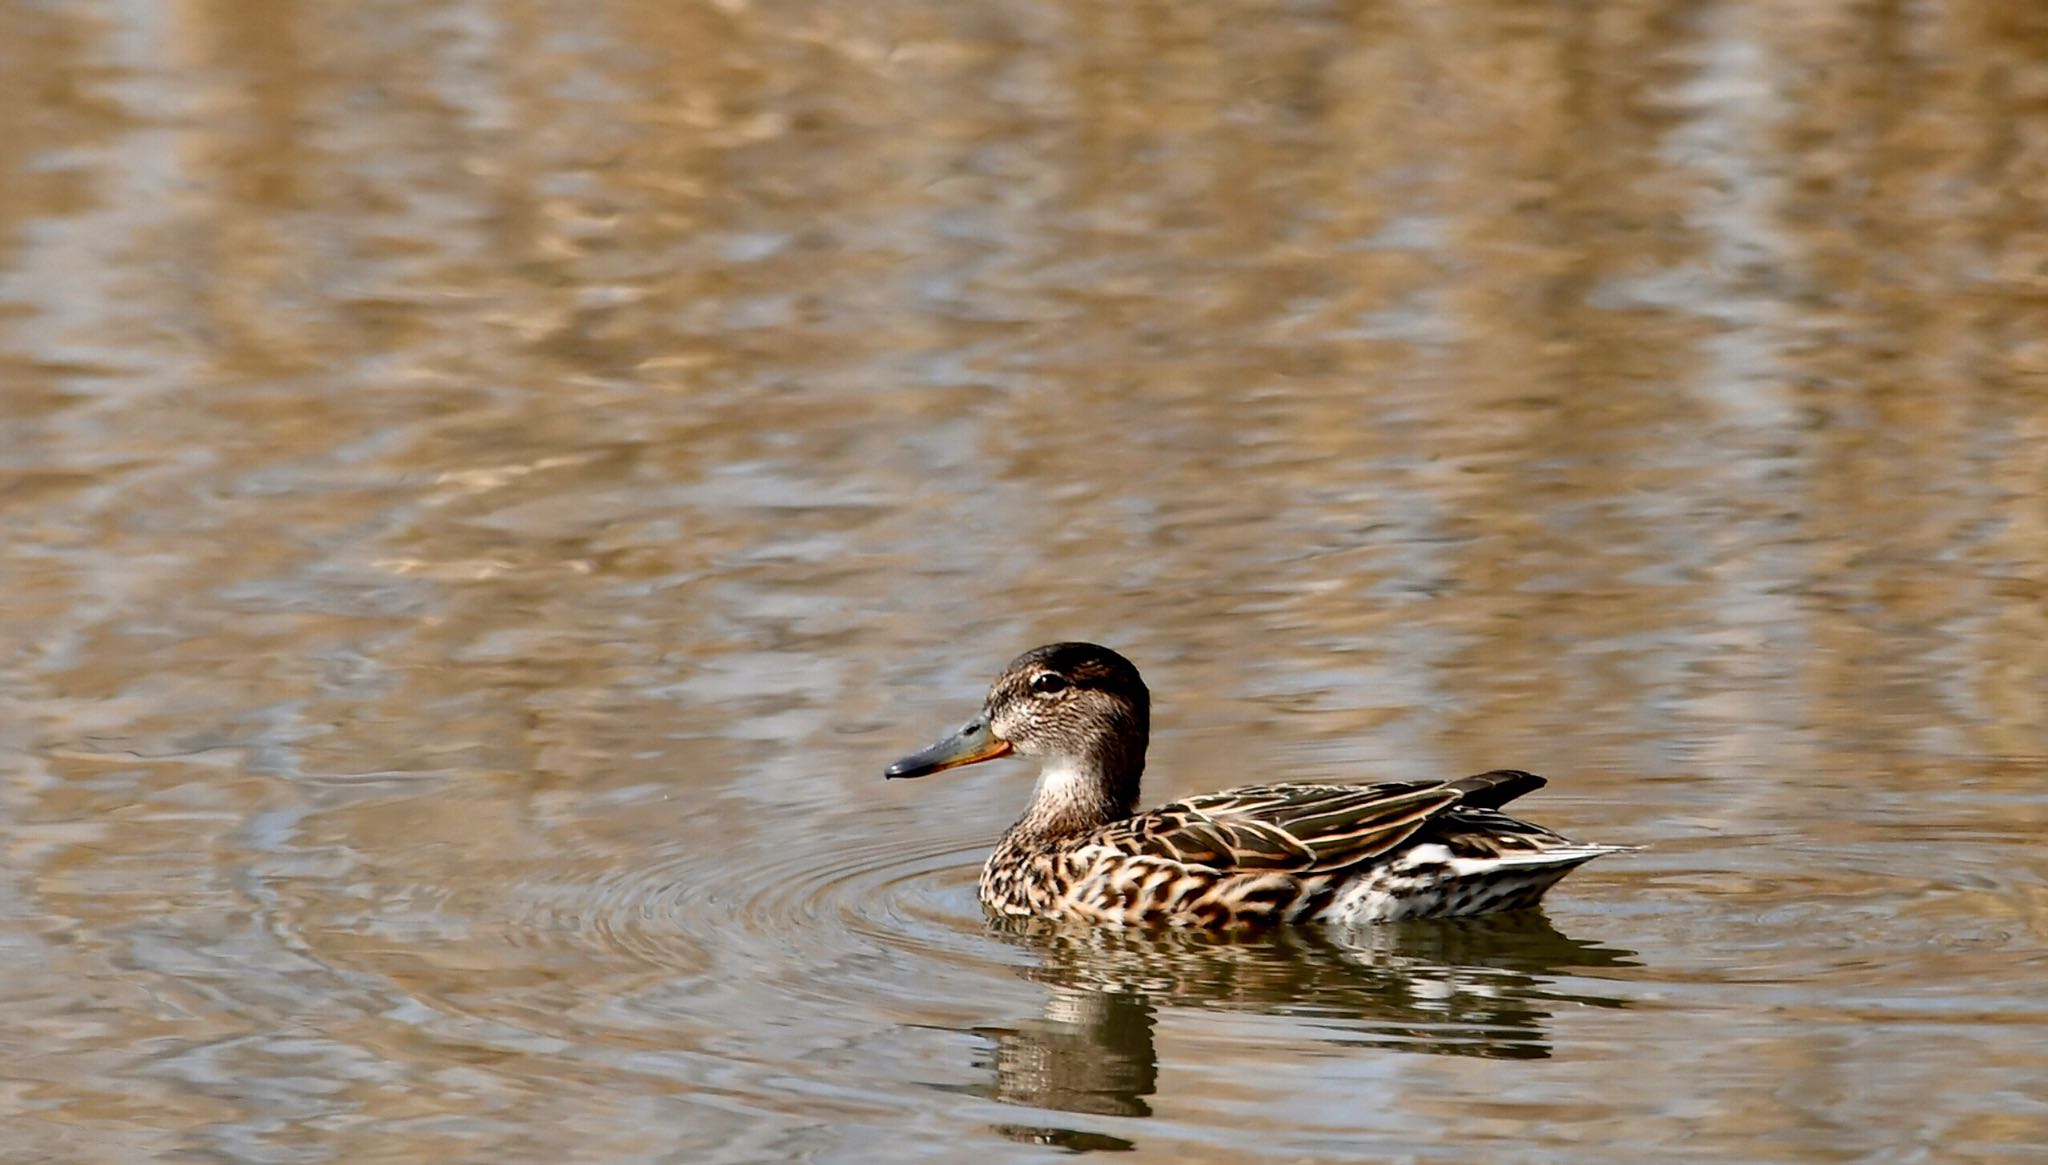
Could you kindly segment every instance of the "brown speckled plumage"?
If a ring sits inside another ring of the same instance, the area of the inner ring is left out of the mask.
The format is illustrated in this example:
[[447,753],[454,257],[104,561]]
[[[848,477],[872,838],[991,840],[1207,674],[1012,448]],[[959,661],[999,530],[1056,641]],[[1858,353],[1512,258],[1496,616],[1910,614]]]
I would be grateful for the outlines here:
[[1141,813],[1134,812],[1149,728],[1149,696],[1134,666],[1108,648],[1071,643],[1048,645],[1018,657],[994,683],[982,714],[944,741],[891,767],[889,776],[916,776],[1013,752],[1044,759],[1033,802],[989,857],[980,880],[980,899],[993,912],[1123,923],[1234,929],[1303,920],[1354,922],[1475,914],[1530,906],[1573,867],[1624,847],[1579,844],[1497,809],[1546,783],[1531,773],[1506,769],[1453,780],[1351,785],[1279,784],[1248,786],[1188,798]]

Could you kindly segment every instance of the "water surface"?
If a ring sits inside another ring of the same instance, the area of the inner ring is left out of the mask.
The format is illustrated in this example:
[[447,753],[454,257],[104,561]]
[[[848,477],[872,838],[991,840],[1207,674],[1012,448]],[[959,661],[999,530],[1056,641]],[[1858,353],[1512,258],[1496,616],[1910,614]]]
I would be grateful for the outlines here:
[[[2048,1142],[2048,743],[2039,713],[2048,675],[2048,19],[2008,3],[1354,4],[267,3],[0,3],[0,941],[1,1157],[24,1161],[1034,1162],[1096,1152],[1169,1162],[2014,1162]],[[1539,914],[1244,941],[985,923],[973,871],[1029,787],[1017,762],[885,785],[880,766],[966,714],[1011,654],[1058,637],[1104,640],[1136,659],[1157,693],[1152,799],[1253,779],[1414,779],[1514,764],[1552,776],[1527,815],[1580,838],[1651,847],[1580,871]]]

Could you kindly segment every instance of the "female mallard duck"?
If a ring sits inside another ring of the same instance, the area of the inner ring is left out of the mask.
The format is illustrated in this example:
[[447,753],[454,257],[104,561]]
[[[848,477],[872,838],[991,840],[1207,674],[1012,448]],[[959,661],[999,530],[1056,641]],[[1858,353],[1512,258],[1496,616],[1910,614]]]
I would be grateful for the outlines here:
[[1628,847],[1582,844],[1497,811],[1504,804],[1546,784],[1540,776],[1506,769],[1453,780],[1347,785],[1284,784],[1243,786],[1134,813],[1148,740],[1150,696],[1134,665],[1112,650],[1085,642],[1040,646],[1016,659],[994,683],[981,713],[949,737],[888,767],[889,778],[912,778],[1013,753],[1042,759],[1032,804],[1004,836],[981,872],[980,898],[994,912],[1131,924],[1240,928],[1303,919],[1347,923],[1478,914],[1530,906],[1575,866]]

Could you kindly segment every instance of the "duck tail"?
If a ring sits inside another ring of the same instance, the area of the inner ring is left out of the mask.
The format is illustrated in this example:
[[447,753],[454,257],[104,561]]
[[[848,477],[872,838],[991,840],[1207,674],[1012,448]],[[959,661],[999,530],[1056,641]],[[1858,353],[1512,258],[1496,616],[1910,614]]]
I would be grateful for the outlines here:
[[1449,781],[1445,787],[1463,794],[1459,806],[1483,809],[1497,809],[1520,797],[1544,787],[1548,783],[1544,777],[1525,771],[1501,769]]

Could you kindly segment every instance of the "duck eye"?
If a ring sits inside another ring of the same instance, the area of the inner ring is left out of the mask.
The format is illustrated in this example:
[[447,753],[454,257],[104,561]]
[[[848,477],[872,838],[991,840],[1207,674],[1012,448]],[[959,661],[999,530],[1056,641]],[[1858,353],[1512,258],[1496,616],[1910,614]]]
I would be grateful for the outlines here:
[[1064,690],[1069,686],[1067,679],[1057,673],[1045,672],[1033,677],[1030,683],[1030,688],[1034,693],[1042,695],[1052,695]]

